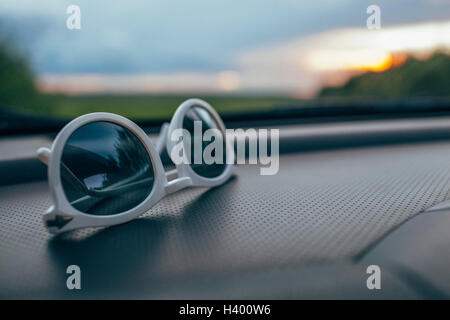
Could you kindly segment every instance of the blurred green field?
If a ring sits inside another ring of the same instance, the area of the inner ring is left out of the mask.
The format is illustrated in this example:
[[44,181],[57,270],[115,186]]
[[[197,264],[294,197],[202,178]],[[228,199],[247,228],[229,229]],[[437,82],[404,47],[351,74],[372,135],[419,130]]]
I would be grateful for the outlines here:
[[264,110],[291,105],[298,105],[300,100],[287,97],[265,95],[261,96],[221,95],[199,95],[195,94],[183,95],[121,95],[117,94],[89,95],[74,96],[68,95],[51,95],[39,92],[35,84],[35,76],[26,56],[5,39],[0,36],[0,108],[5,108],[16,111],[70,119],[91,112],[110,112],[122,115],[129,118],[139,120],[157,120],[170,118],[177,107],[185,100],[193,97],[202,98],[211,104],[220,113],[250,112],[254,110]]
[[63,118],[73,118],[86,113],[95,112],[109,112],[118,114],[132,119],[141,120],[152,120],[167,119],[171,117],[178,106],[185,100],[192,97],[201,98],[208,102],[221,114],[228,113],[248,112],[265,110],[301,104],[302,100],[287,97],[265,96],[232,96],[172,95],[101,95],[79,96],[54,95],[50,96],[43,96],[38,106],[36,105],[27,110],[37,113]]
[[194,97],[202,98],[211,104],[220,114],[258,111],[289,107],[301,107],[307,104],[319,106],[328,104],[333,101],[357,99],[364,101],[396,99],[408,99],[416,97],[448,97],[450,93],[450,55],[439,51],[426,60],[419,60],[410,56],[402,66],[395,67],[383,72],[369,72],[354,76],[341,86],[337,87],[325,87],[319,93],[318,97],[309,100],[297,99],[287,96],[253,95],[133,95],[101,95],[79,96],[35,94],[36,98],[28,104],[24,103],[21,105],[28,105],[33,112],[64,118],[73,118],[86,113],[102,111],[116,113],[137,120],[160,120],[170,118],[175,110],[184,100]]
[[369,72],[352,77],[344,85],[337,87],[324,87],[315,98],[308,100],[297,99],[287,96],[238,94],[220,95],[185,94],[173,95],[130,95],[108,94],[72,96],[68,95],[46,94],[39,91],[35,84],[36,78],[25,56],[8,42],[0,37],[0,108],[4,108],[60,118],[71,119],[84,114],[94,112],[109,112],[119,114],[135,120],[160,120],[169,119],[173,114],[176,108],[185,100],[192,97],[201,98],[209,102],[220,114],[269,110],[277,108],[293,107],[330,105],[334,101],[343,100],[349,102],[355,98],[361,101],[387,100],[392,98],[401,99],[408,99],[416,97],[450,97],[450,54],[446,51],[438,51],[427,60],[419,60],[410,56],[403,65],[381,72]]

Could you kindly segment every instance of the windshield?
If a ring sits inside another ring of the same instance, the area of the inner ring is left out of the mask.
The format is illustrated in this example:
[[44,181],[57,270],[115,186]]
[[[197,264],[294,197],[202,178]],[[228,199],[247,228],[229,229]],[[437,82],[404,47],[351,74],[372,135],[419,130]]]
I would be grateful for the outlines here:
[[[447,101],[450,93],[450,0],[380,0],[376,1],[344,0],[305,1],[295,0],[253,0],[243,1],[203,0],[181,1],[166,0],[144,1],[107,1],[1,0],[0,8],[0,111],[10,116],[22,114],[69,119],[89,112],[102,111],[117,113],[135,120],[160,120],[170,118],[177,106],[184,100],[191,97],[204,98],[222,114],[256,113],[308,107],[332,106],[338,103],[348,106],[389,103],[390,108],[401,108],[406,105],[396,101]],[[318,112],[327,113],[329,109],[323,108]]]

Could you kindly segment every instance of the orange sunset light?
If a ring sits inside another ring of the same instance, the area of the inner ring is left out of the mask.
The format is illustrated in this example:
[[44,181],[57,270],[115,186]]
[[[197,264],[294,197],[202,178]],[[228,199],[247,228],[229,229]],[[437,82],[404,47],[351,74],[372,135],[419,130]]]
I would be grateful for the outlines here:
[[359,62],[347,65],[345,69],[355,71],[366,71],[381,72],[391,68],[392,64],[392,56],[388,53],[387,53],[378,57],[372,58],[369,57],[365,62]]
[[315,52],[314,55],[310,57],[309,64],[313,69],[327,71],[331,70],[342,71],[366,71],[381,72],[404,63],[407,57],[407,53],[392,53],[387,51],[367,50],[332,51],[323,51]]
[[408,56],[406,53],[388,53],[379,57],[381,58],[377,60],[369,61],[369,60],[365,63],[357,65],[349,65],[347,70],[358,71],[365,71],[378,72],[382,72],[391,68],[402,65],[406,60]]
[[311,37],[304,47],[302,53],[306,52],[306,60],[303,53],[301,59],[303,64],[309,71],[369,71],[380,72],[404,63],[407,57],[407,53],[417,54],[431,52],[439,48],[450,48],[450,21],[440,21],[406,25],[386,26],[379,30],[370,30],[362,28],[334,30],[317,35]]

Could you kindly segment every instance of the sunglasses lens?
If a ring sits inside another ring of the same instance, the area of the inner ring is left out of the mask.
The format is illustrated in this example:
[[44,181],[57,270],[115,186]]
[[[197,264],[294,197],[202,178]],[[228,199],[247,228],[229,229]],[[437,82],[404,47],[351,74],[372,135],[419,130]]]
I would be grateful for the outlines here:
[[75,130],[65,144],[62,155],[60,171],[62,184],[65,195],[72,206],[81,212],[92,215],[111,215],[121,213],[136,207],[145,200],[152,190],[154,182],[154,172],[151,160],[146,149],[138,137],[129,130],[115,123],[102,121],[89,123]]
[[212,115],[204,108],[197,106],[193,106],[186,114],[183,120],[183,129],[186,129],[190,134],[190,141],[185,141],[185,147],[190,150],[190,167],[199,175],[208,178],[214,178],[220,176],[224,171],[226,167],[226,156],[225,137],[219,126]]

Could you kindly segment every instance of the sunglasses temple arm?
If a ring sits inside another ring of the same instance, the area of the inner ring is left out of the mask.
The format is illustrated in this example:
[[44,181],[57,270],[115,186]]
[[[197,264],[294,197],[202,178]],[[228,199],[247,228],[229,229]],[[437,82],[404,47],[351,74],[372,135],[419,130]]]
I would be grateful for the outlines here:
[[50,149],[44,147],[37,149],[37,156],[39,160],[48,166],[50,161],[51,152]]
[[157,140],[156,147],[157,152],[160,154],[163,152],[165,146],[167,141],[167,137],[169,125],[168,123],[164,123],[161,128],[159,136]]
[[173,193],[190,186],[192,185],[192,181],[191,178],[187,177],[183,177],[167,182],[169,183],[165,186],[165,190],[167,194],[169,194]]
[[170,170],[165,173],[166,175],[167,180],[169,180],[169,181],[177,178],[178,177],[178,173],[177,169],[172,169],[174,170]]

